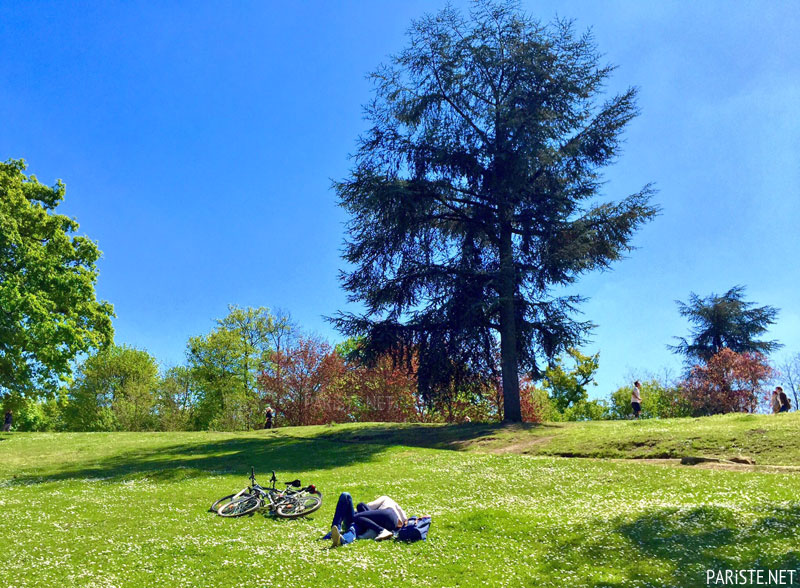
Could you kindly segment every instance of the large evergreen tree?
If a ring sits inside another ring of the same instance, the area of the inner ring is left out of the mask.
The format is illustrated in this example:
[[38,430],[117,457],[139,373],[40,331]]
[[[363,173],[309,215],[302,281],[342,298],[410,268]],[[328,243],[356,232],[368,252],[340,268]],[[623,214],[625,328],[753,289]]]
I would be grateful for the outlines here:
[[603,97],[612,66],[604,65],[590,34],[576,35],[569,21],[543,25],[518,11],[516,3],[478,0],[467,17],[451,7],[412,23],[409,47],[372,75],[376,94],[365,110],[371,127],[360,140],[351,176],[336,185],[341,204],[351,215],[344,255],[352,270],[343,275],[343,286],[366,307],[362,315],[340,314],[333,322],[348,335],[365,335],[376,354],[390,348],[414,349],[419,355],[419,381],[423,392],[496,374],[500,358],[506,420],[520,421],[519,371],[540,377],[543,360],[579,343],[589,324],[571,318],[579,297],[555,294],[586,271],[606,267],[630,248],[629,242],[636,229],[655,214],[649,186],[619,201],[600,202],[601,170],[619,155],[622,130],[637,113],[634,89]]
[[725,347],[738,353],[747,352],[755,352],[768,354],[782,346],[776,341],[763,341],[758,339],[775,321],[778,311],[775,307],[769,306],[756,307],[755,303],[744,300],[745,287],[738,285],[720,296],[713,293],[703,299],[692,292],[687,303],[676,301],[681,315],[687,318],[694,325],[689,339],[677,337],[679,344],[670,348],[688,359],[706,362]]

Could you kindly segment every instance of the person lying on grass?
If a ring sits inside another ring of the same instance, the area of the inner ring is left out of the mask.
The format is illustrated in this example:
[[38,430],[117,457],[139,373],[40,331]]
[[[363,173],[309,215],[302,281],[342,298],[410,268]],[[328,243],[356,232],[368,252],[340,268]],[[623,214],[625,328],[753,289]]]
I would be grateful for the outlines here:
[[403,526],[407,521],[407,516],[400,506],[393,500],[387,496],[382,496],[369,503],[360,502],[354,510],[353,505],[353,499],[349,493],[344,492],[340,495],[335,511],[330,534],[326,534],[322,539],[331,539],[334,547],[350,543],[356,539],[365,539],[374,538],[377,542],[393,537],[394,530]]

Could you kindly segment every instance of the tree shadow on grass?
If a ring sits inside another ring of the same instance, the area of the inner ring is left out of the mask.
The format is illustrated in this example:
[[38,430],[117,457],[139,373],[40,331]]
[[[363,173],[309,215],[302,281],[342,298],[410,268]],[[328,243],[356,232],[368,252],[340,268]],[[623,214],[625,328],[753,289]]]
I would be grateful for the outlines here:
[[535,424],[531,423],[510,424],[496,423],[466,423],[454,425],[396,424],[389,427],[379,423],[364,425],[336,425],[318,434],[317,438],[338,443],[392,445],[454,450],[463,450],[474,444],[479,445],[502,438],[512,439],[515,435],[536,433],[540,431],[544,434],[550,431],[562,428],[561,425],[550,423]]
[[[253,466],[259,480],[264,483],[273,469],[277,472],[303,472],[336,468],[370,461],[391,447],[399,445],[442,449],[461,450],[473,442],[497,439],[496,435],[510,435],[549,425],[522,425],[508,426],[478,423],[445,426],[382,424],[377,423],[366,425],[337,425],[311,431],[289,428],[278,431],[263,431],[221,440],[179,443],[132,449],[99,459],[88,457],[77,463],[67,465],[54,471],[45,464],[41,473],[15,476],[7,483],[25,484],[72,479],[91,478],[109,480],[147,478],[155,482],[176,482],[213,473],[228,474],[247,474]],[[109,443],[114,443],[114,436],[109,434]]]
[[176,482],[197,477],[204,477],[210,474],[249,474],[251,466],[255,469],[257,480],[263,485],[267,484],[272,470],[276,471],[280,483],[291,478],[288,472],[300,472],[329,469],[371,460],[384,449],[378,445],[355,445],[342,452],[341,444],[282,436],[236,437],[220,441],[175,444],[128,451],[102,459],[74,464],[56,472],[25,476],[15,476],[9,484],[26,484],[73,479],[98,479],[114,481],[125,479],[147,478],[156,482]]
[[[642,585],[686,587],[707,585],[707,571],[744,570],[763,570],[763,578],[768,578],[769,570],[800,570],[800,549],[796,547],[800,520],[800,505],[761,508],[755,516],[724,507],[704,506],[683,509],[671,508],[650,510],[634,518],[621,517],[612,523],[612,538],[597,539],[596,526],[609,526],[605,521],[574,530],[567,539],[560,540],[543,564],[548,573],[558,574],[569,568],[571,562],[584,562],[587,570],[610,570],[617,579],[610,581],[597,580],[589,585],[599,587]],[[789,576],[784,576],[785,585],[800,586],[800,571],[794,573],[794,584],[788,584]],[[768,551],[777,542],[776,551]]]

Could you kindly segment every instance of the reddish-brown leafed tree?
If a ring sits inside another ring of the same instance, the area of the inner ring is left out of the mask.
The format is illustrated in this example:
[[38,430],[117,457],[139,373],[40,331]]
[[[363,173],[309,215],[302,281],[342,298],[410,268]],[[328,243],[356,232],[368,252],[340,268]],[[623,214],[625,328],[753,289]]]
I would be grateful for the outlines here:
[[343,420],[345,411],[338,398],[336,384],[344,374],[345,366],[341,357],[333,351],[330,345],[321,340],[310,337],[300,337],[296,343],[279,352],[270,353],[269,364],[260,377],[260,383],[266,400],[289,425],[303,425],[320,424],[337,420]]
[[767,394],[765,385],[774,374],[764,355],[757,353],[738,353],[724,348],[709,359],[705,365],[697,365],[692,368],[688,378],[682,383],[681,388],[695,415],[708,415],[735,412],[755,412],[760,402]]
[[388,354],[377,360],[374,365],[368,366],[356,361],[350,363],[346,374],[342,381],[342,388],[347,395],[352,417],[355,421],[396,422],[418,421],[416,360],[413,356],[410,364],[394,362]]
[[544,418],[545,408],[542,403],[542,398],[547,399],[546,394],[543,390],[541,394],[537,394],[537,390],[533,382],[529,377],[521,378],[520,385],[520,393],[522,417],[523,422],[538,423],[543,422]]

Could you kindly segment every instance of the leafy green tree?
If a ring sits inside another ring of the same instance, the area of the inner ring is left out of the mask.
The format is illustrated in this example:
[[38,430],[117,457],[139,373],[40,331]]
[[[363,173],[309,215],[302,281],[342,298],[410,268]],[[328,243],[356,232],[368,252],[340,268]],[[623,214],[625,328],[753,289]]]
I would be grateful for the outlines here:
[[66,425],[70,430],[87,431],[142,431],[155,429],[157,421],[155,410],[158,381],[158,368],[155,359],[145,351],[126,346],[112,345],[85,360],[78,370],[76,380],[70,389],[65,414]]
[[574,366],[570,369],[566,368],[562,357],[557,357],[545,371],[543,378],[544,388],[548,391],[556,409],[563,413],[568,409],[588,400],[587,385],[592,384],[597,385],[593,380],[596,372],[599,367],[599,353],[592,355],[585,355],[576,349],[571,348],[567,350],[567,355],[572,361]]
[[263,416],[266,405],[266,395],[259,385],[259,377],[270,361],[270,354],[286,348],[288,340],[294,336],[295,328],[288,314],[280,311],[274,315],[265,307],[243,309],[235,306],[230,306],[228,316],[217,321],[217,326],[209,335],[190,338],[188,345],[187,355],[190,371],[200,397],[194,417],[198,427],[203,429],[210,428],[231,430],[250,429],[263,425]]
[[7,396],[1,404],[0,414],[4,414],[8,409],[13,410],[13,430],[18,431],[58,431],[64,429],[63,416],[63,401],[59,392],[48,397],[27,397],[15,394]]
[[158,416],[158,429],[169,431],[178,431],[191,429],[194,424],[194,414],[197,397],[196,385],[189,368],[185,366],[176,366],[166,371],[158,384],[156,409]]
[[346,360],[352,361],[356,361],[360,359],[361,350],[365,343],[364,337],[350,337],[334,345],[334,351],[341,357]]
[[609,407],[606,401],[601,399],[592,400],[584,399],[569,407],[562,413],[561,413],[563,420],[570,421],[605,420],[609,418]]
[[708,297],[702,298],[692,292],[687,303],[676,301],[681,315],[689,319],[694,326],[691,331],[690,340],[678,336],[679,344],[669,348],[691,360],[698,360],[706,362],[725,347],[737,353],[755,353],[768,354],[783,346],[776,341],[764,341],[756,339],[767,331],[779,312],[777,308],[770,306],[757,307],[754,302],[748,302],[743,299],[745,288],[739,284],[720,296],[712,293]]
[[86,237],[77,235],[79,224],[69,217],[54,213],[65,195],[65,186],[60,180],[52,187],[41,185],[35,177],[23,174],[26,166],[23,160],[10,160],[0,164],[0,393],[31,396],[54,392],[71,374],[71,362],[79,354],[108,345],[113,339],[113,309],[110,304],[96,300],[94,287],[98,274],[96,264],[100,254],[96,244]]
[[258,376],[265,366],[270,351],[274,350],[280,352],[285,345],[286,340],[293,331],[293,325],[288,314],[279,311],[276,317],[265,307],[243,309],[236,306],[229,306],[229,313],[225,318],[218,321],[220,328],[236,334],[241,342],[240,372],[244,388],[250,392],[258,389],[257,382]]
[[571,318],[580,297],[555,295],[553,288],[573,283],[582,273],[607,267],[631,249],[629,242],[636,230],[656,214],[649,187],[618,201],[601,202],[602,170],[619,156],[623,130],[637,113],[635,89],[606,97],[606,85],[614,67],[604,64],[590,34],[576,35],[570,23],[558,21],[546,26],[519,12],[516,1],[477,0],[468,18],[452,7],[412,23],[408,48],[372,75],[376,93],[366,110],[371,127],[360,140],[351,176],[336,185],[340,203],[351,214],[343,257],[353,269],[343,274],[343,287],[366,308],[364,314],[340,313],[332,321],[346,336],[365,335],[377,357],[388,349],[413,349],[418,353],[420,391],[448,390],[452,382],[490,381],[502,369],[505,420],[521,421],[519,373],[540,377],[544,361],[579,343],[590,325]]
[[200,429],[212,429],[235,430],[247,428],[253,419],[249,413],[248,400],[241,377],[240,360],[243,354],[241,339],[234,333],[226,329],[218,328],[207,335],[189,338],[187,354],[188,365],[199,392],[199,398],[195,413],[196,426]]

